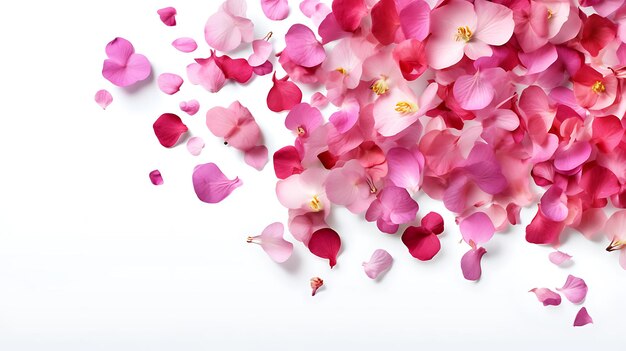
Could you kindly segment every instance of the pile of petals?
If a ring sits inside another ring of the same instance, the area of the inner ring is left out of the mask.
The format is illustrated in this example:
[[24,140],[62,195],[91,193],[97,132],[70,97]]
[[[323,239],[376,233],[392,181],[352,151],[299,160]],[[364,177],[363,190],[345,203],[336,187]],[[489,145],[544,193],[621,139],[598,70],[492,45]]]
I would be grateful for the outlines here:
[[[438,213],[423,214],[416,200],[421,193],[440,201],[454,214],[468,251],[461,259],[462,275],[470,281],[481,278],[481,261],[495,235],[515,225],[524,225],[528,243],[559,247],[562,232],[573,229],[591,240],[605,234],[609,251],[620,251],[620,263],[626,270],[626,141],[624,137],[626,105],[626,6],[623,1],[518,0],[302,0],[298,9],[311,21],[291,25],[285,36],[285,47],[274,47],[271,33],[257,33],[247,14],[246,0],[227,0],[207,19],[203,39],[211,49],[210,57],[197,57],[187,65],[187,81],[216,94],[226,84],[244,84],[254,79],[271,79],[272,87],[267,93],[267,108],[284,118],[284,127],[293,133],[294,144],[270,151],[262,143],[262,131],[255,121],[254,113],[237,101],[206,110],[206,125],[213,135],[243,152],[245,163],[261,171],[270,158],[278,181],[275,190],[279,201],[287,210],[287,230],[315,255],[329,260],[331,269],[338,261],[342,237],[326,222],[334,207],[340,206],[374,224],[382,234],[400,234],[409,254],[420,260],[430,260],[442,249],[438,236],[444,231],[443,220]],[[150,73],[149,63],[126,39],[117,38],[107,45],[103,76],[122,88],[146,78]],[[192,179],[199,200],[210,203],[219,202],[244,183],[228,177],[213,163],[196,166]],[[292,244],[283,239],[283,226],[275,223],[248,241],[260,244],[275,261],[284,262],[292,252]],[[174,147],[188,130],[179,116],[166,112],[153,125],[158,140],[164,147]],[[283,21],[296,9],[286,0],[260,0],[267,21]],[[374,278],[391,265],[391,256],[380,250],[364,265],[367,276]],[[157,84],[165,94],[176,95],[184,79],[176,75],[160,74]],[[171,44],[183,53],[193,52],[198,46],[194,38],[182,37]],[[168,8],[157,11],[165,26],[176,26],[176,9]],[[520,210],[538,204],[531,223],[520,223]],[[200,109],[197,100],[180,103],[181,109],[192,116]],[[104,108],[113,100],[109,93],[99,91],[95,99]],[[544,303],[553,304],[558,294],[538,289]],[[549,258],[558,265],[568,260],[570,256],[558,251]],[[198,153],[204,144],[201,139],[189,148]],[[620,209],[608,218],[607,205]],[[543,189],[540,196],[532,190],[536,187]]]

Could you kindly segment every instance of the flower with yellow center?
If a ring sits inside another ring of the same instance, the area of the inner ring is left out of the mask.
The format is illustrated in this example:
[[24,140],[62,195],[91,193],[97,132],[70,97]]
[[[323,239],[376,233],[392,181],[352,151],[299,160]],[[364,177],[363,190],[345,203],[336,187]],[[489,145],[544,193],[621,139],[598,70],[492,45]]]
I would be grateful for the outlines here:
[[381,74],[381,78],[376,81],[371,85],[370,89],[375,93],[378,95],[382,95],[386,93],[389,89],[389,86],[387,82],[387,77]]
[[455,40],[458,41],[465,41],[466,43],[470,41],[472,37],[472,32],[468,26],[462,26],[464,27],[459,27],[457,28],[457,32],[455,36]]
[[318,197],[318,195],[314,195],[310,202],[309,203],[309,207],[310,207],[312,211],[317,212],[321,211],[323,208],[322,204]]
[[592,85],[591,89],[593,92],[597,94],[604,93],[606,89],[604,85],[601,81],[597,81]]
[[610,252],[612,251],[619,250],[625,247],[626,247],[626,242],[625,240],[621,240],[616,238],[617,239],[613,239],[612,241],[606,249],[606,251]]
[[414,113],[418,111],[418,107],[417,104],[410,102],[405,101],[401,101],[397,103],[396,104],[394,110],[402,114],[407,114]]
[[335,69],[335,71],[339,72],[344,75],[347,75],[348,71],[347,73],[347,70],[342,67],[338,67],[340,68]]

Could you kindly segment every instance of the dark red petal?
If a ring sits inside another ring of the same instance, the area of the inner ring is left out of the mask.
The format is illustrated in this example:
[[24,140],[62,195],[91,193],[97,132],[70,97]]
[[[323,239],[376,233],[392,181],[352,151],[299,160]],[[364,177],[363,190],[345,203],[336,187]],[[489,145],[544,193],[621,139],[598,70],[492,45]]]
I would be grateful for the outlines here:
[[425,261],[432,259],[439,251],[441,247],[438,237],[429,230],[423,227],[419,227],[409,226],[404,232],[402,236],[402,240],[412,256],[420,260]]
[[396,5],[395,0],[381,0],[371,8],[372,27],[371,31],[374,36],[381,44],[386,45],[392,44],[395,40],[397,31],[400,27],[400,21]]
[[187,127],[177,115],[169,113],[165,113],[158,118],[153,125],[154,132],[162,146],[169,148],[175,146],[182,134],[186,133],[189,129]]
[[317,155],[317,157],[325,168],[330,170],[331,169],[335,166],[338,160],[338,157],[334,155],[329,151],[325,151]]
[[336,258],[341,246],[341,241],[339,235],[333,230],[329,228],[323,228],[314,232],[309,240],[308,247],[311,253],[322,258],[329,259],[329,263],[331,268],[336,265]]
[[431,212],[422,218],[421,222],[421,226],[433,233],[437,235],[442,233],[444,229],[444,223],[443,219],[440,214],[435,212]]
[[299,174],[303,172],[304,168],[301,163],[301,159],[297,150],[294,146],[287,146],[280,149],[274,153],[273,158],[274,169],[276,174],[277,178],[281,179],[285,179],[294,174]]
[[253,73],[253,69],[244,58],[233,59],[226,55],[222,56],[216,57],[216,62],[218,66],[223,72],[227,79],[231,79],[243,84],[249,81]]
[[344,31],[353,32],[360,26],[361,20],[367,13],[367,8],[365,0],[334,0],[332,4],[332,10],[338,24]]
[[592,139],[596,144],[599,150],[605,153],[612,152],[622,139],[624,132],[621,121],[618,117],[611,115],[603,117],[595,117],[592,126],[593,134]]
[[581,42],[582,46],[594,57],[598,55],[600,51],[616,37],[617,29],[616,25],[610,20],[593,13],[584,23],[583,28]]
[[268,107],[271,111],[278,112],[289,110],[294,106],[300,103],[302,99],[302,93],[298,86],[292,82],[285,80],[289,77],[285,77],[281,79],[276,79],[274,74],[273,80],[275,85],[270,90],[267,97],[267,103]]

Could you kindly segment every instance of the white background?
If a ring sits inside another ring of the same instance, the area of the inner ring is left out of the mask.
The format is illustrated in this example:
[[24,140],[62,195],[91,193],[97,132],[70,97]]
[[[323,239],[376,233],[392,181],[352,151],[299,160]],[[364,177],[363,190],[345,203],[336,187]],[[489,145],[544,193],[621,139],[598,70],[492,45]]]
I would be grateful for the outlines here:
[[[623,342],[626,288],[626,273],[618,265],[617,254],[604,252],[605,242],[590,242],[576,234],[569,236],[561,249],[573,255],[575,263],[567,269],[554,266],[546,258],[551,249],[525,243],[523,225],[496,237],[486,245],[481,282],[464,281],[458,261],[466,250],[452,215],[424,196],[419,198],[421,216],[433,209],[443,212],[446,222],[441,251],[430,263],[412,259],[398,236],[381,234],[372,224],[343,210],[335,210],[330,223],[342,235],[343,247],[336,267],[331,271],[326,261],[313,256],[301,243],[296,243],[293,257],[282,266],[271,261],[259,247],[245,243],[246,236],[258,234],[268,223],[288,218],[274,195],[275,177],[270,163],[261,173],[244,164],[240,153],[211,135],[204,124],[204,111],[215,105],[225,106],[237,99],[250,108],[264,132],[270,153],[294,140],[283,126],[284,114],[272,114],[264,104],[272,76],[258,77],[245,88],[231,84],[215,95],[186,82],[179,93],[169,97],[158,91],[154,77],[167,71],[186,77],[185,66],[196,57],[207,57],[209,50],[203,38],[203,24],[220,3],[213,1],[110,1],[100,2],[12,2],[4,5],[0,28],[3,48],[0,57],[1,87],[0,170],[0,350],[134,350],[374,350],[379,348],[516,350],[557,349],[617,348]],[[153,77],[149,84],[130,91],[114,87],[101,76],[104,46],[117,35],[127,38],[153,63]],[[178,102],[194,98],[201,101],[201,111],[193,118],[180,113],[192,134],[203,137],[207,144],[200,157],[192,157],[182,145],[172,149],[163,149],[152,132],[152,123],[162,112],[178,112]],[[570,273],[585,279],[590,288],[585,305],[596,323],[582,328],[571,327],[578,308],[565,300],[559,307],[543,307],[528,290],[534,287],[560,287]],[[198,201],[190,180],[194,165],[215,161],[229,177],[239,176],[245,184],[223,202],[215,206]],[[292,14],[284,23],[271,22],[262,15],[258,1],[249,1],[249,14],[255,23],[255,36],[262,37],[272,29],[275,47],[281,50],[288,25],[297,21],[310,25],[291,0]],[[386,249],[396,258],[393,267],[379,282],[368,279],[360,266],[377,247]],[[171,47],[170,42],[180,36],[193,36],[201,47],[193,54],[182,54]],[[179,11],[177,27],[165,27],[160,21],[155,10],[174,5]],[[102,87],[111,90],[115,100],[105,112],[93,102],[93,94]],[[310,296],[309,278],[320,275],[326,283],[315,298]],[[166,184],[157,188],[150,183],[147,173],[160,168]],[[535,209],[524,209],[524,226]],[[237,53],[247,58],[248,50]]]

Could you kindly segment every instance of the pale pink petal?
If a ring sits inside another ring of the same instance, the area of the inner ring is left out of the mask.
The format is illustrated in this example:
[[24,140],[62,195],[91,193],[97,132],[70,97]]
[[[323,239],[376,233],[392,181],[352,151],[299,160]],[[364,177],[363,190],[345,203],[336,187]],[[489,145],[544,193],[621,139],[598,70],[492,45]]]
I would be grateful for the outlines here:
[[202,151],[205,145],[204,140],[200,137],[191,137],[187,142],[187,148],[190,153],[194,156],[199,156]]
[[248,59],[249,65],[253,67],[257,67],[263,64],[267,61],[270,56],[273,49],[272,45],[269,41],[260,39],[261,40],[254,40],[252,43],[253,52]]
[[533,288],[528,292],[533,292],[536,296],[539,301],[545,306],[553,305],[556,306],[561,304],[561,297],[558,293],[554,292],[549,289],[545,288]]
[[418,0],[410,3],[402,9],[399,15],[400,24],[406,38],[407,39],[416,39],[421,41],[425,39],[429,33],[430,25],[430,7],[424,0]]
[[404,148],[393,148],[388,151],[387,156],[388,173],[387,176],[392,183],[398,187],[406,188],[408,190],[415,193],[421,185],[422,171],[424,167],[424,158],[420,154],[416,154]]
[[364,271],[368,277],[372,279],[376,279],[380,274],[388,270],[391,266],[393,262],[392,256],[386,251],[381,249],[376,249],[368,262],[363,262]]
[[562,288],[557,288],[556,290],[564,294],[567,299],[571,302],[575,304],[579,304],[585,299],[588,289],[587,285],[583,279],[570,275],[568,275],[566,282]]
[[300,3],[299,7],[301,11],[306,17],[311,18],[316,11],[317,6],[320,4],[320,0],[304,0]]
[[199,102],[194,99],[189,101],[184,101],[179,104],[179,108],[184,112],[185,112],[191,116],[195,115],[199,110],[200,106]]
[[245,151],[259,145],[261,137],[261,132],[259,127],[249,110],[237,101],[235,101],[227,108],[217,106],[207,111],[206,118],[206,124],[209,129],[215,136],[223,138],[230,145],[240,150]]
[[583,326],[588,324],[593,323],[593,321],[591,317],[588,313],[586,308],[582,307],[577,314],[575,318],[573,326],[576,327]]
[[283,53],[288,55],[292,62],[303,67],[313,67],[322,63],[326,57],[326,54],[324,48],[321,43],[317,41],[315,35],[311,29],[301,24],[293,24],[285,35],[286,47],[283,52]]
[[187,66],[187,73],[190,83],[196,85],[202,85],[207,90],[214,93],[220,90],[224,85],[226,81],[225,75],[221,68],[217,64],[213,53],[210,58],[204,59],[196,59],[196,63],[193,63]]
[[313,107],[306,103],[301,103],[294,106],[287,115],[285,119],[285,126],[290,130],[296,133],[301,137],[307,137],[320,126],[322,125],[324,121],[321,113],[317,107]]
[[480,244],[488,242],[493,236],[495,232],[495,228],[489,216],[483,212],[475,212],[461,221],[459,225],[461,233],[465,242],[469,243],[471,246],[471,243]]
[[626,250],[620,250],[619,263],[622,268],[626,270]]
[[310,105],[317,108],[322,108],[329,104],[328,103],[328,98],[323,94],[319,92],[315,92],[311,97]]
[[[435,69],[442,69],[447,68],[459,62],[464,57],[464,48],[466,44],[462,41],[457,41],[452,38],[438,37],[431,37],[427,42],[425,50],[428,65]],[[443,51],[447,54],[442,55]]]
[[482,273],[481,264],[481,260],[483,255],[487,252],[485,248],[481,247],[476,248],[472,248],[467,252],[463,256],[461,260],[461,267],[464,278],[471,281],[476,281],[480,278]]
[[494,151],[490,146],[484,143],[476,142],[469,154],[464,167],[470,179],[472,179],[480,189],[489,194],[495,195],[503,191],[507,186],[507,180],[502,173],[502,170],[495,156]]
[[171,7],[167,7],[158,10],[157,13],[160,17],[161,21],[167,26],[175,26],[176,24],[176,20],[175,16],[177,13],[175,8]]
[[102,90],[97,91],[94,98],[97,104],[104,109],[105,109],[112,103],[113,99],[111,94],[106,90],[102,89]]
[[175,74],[169,73],[163,73],[157,78],[157,82],[160,90],[166,94],[171,95],[177,93],[180,89],[180,87],[183,83],[183,79],[179,76]]
[[253,237],[248,237],[247,242],[259,244],[272,260],[278,263],[283,263],[292,255],[293,249],[293,243],[286,241],[283,237],[284,231],[284,227],[282,223],[277,222],[269,225],[264,229],[261,235]]
[[162,176],[159,170],[154,170],[150,172],[149,175],[150,180],[153,185],[161,185],[164,183],[163,180]]
[[267,18],[278,21],[287,18],[289,11],[289,6],[287,0],[261,0],[261,6],[263,11]]
[[551,252],[549,255],[549,261],[556,265],[562,265],[562,264],[570,261],[572,257],[572,256],[566,253],[556,250],[558,251]]
[[197,49],[197,45],[196,41],[192,38],[186,37],[182,37],[177,39],[172,42],[172,46],[178,50],[182,52],[189,53],[194,51]]
[[454,84],[453,91],[455,99],[456,99],[461,107],[468,110],[478,110],[482,109],[491,103],[495,95],[495,90],[489,81],[483,78],[479,71],[474,75],[465,75],[458,78]]
[[169,113],[164,113],[153,123],[153,130],[159,141],[164,147],[171,148],[177,144],[181,136],[188,131],[187,127],[177,115]]
[[243,42],[248,42],[252,41],[253,31],[254,24],[248,19],[243,17],[235,16],[221,9],[218,12],[209,17],[206,23],[204,32],[206,42],[212,47],[223,52],[227,52],[235,49]]
[[500,46],[508,42],[512,35],[515,27],[515,23],[513,19],[513,11],[505,6],[485,0],[476,0],[474,4],[478,19],[475,37],[479,40],[490,45]]
[[268,149],[263,145],[259,145],[245,151],[244,158],[245,163],[260,171],[264,168],[268,161]]
[[200,200],[207,203],[217,203],[221,201],[231,194],[236,188],[240,187],[243,183],[239,178],[229,179],[222,173],[218,166],[213,163],[208,163],[199,165],[194,168],[192,179],[195,192]]
[[567,218],[569,211],[567,205],[567,198],[562,189],[557,186],[553,186],[544,193],[541,199],[541,204],[542,210],[546,217],[553,221],[558,222],[565,220]]
[[483,42],[479,41],[471,41],[464,46],[464,52],[467,57],[472,60],[477,60],[484,57],[491,57],[493,54],[493,49],[487,44]]
[[359,117],[360,107],[359,103],[354,99],[351,99],[344,102],[342,109],[334,113],[329,117],[329,121],[335,126],[336,130],[340,133],[345,133],[353,127],[358,120]]

